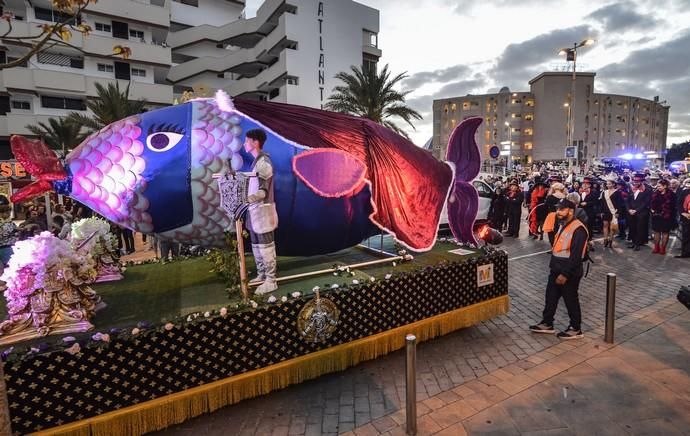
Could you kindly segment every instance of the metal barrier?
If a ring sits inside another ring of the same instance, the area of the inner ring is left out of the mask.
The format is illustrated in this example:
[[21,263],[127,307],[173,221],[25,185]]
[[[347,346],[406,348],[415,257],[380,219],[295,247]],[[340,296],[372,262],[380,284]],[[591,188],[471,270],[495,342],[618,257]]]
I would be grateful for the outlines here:
[[415,435],[417,431],[417,419],[416,396],[416,336],[409,334],[406,337],[406,431],[408,435]]
[[616,274],[612,273],[607,273],[607,281],[605,323],[605,342],[609,343],[613,343],[614,339],[615,304],[616,284]]

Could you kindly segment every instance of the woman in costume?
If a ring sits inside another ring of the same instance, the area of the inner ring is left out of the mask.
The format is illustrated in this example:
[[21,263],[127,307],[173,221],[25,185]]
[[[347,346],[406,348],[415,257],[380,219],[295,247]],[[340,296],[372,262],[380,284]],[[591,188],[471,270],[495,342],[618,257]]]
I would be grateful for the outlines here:
[[652,218],[652,229],[654,232],[654,246],[653,253],[665,255],[670,232],[675,226],[675,220],[676,196],[669,188],[669,182],[665,179],[658,181],[657,189],[653,192],[650,209]]
[[606,189],[600,195],[600,200],[601,216],[603,224],[602,228],[604,236],[604,247],[612,247],[613,238],[618,229],[618,220],[625,209],[623,197],[617,188],[616,180],[613,178],[606,179]]

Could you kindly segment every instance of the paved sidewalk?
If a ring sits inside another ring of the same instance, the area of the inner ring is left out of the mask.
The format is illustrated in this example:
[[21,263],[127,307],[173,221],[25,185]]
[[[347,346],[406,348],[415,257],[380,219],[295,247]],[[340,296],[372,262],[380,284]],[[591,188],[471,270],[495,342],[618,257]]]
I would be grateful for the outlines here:
[[[338,373],[329,374],[267,395],[239,403],[162,430],[158,434],[175,435],[203,434],[208,435],[333,435],[361,428],[387,417],[391,419],[404,409],[404,349]],[[420,403],[420,413],[424,411],[423,401],[454,398],[454,389],[470,386],[477,380],[501,369],[512,374],[542,363],[548,356],[571,347],[563,344],[553,335],[531,335],[526,330],[527,326],[539,320],[544,302],[544,291],[549,259],[547,242],[527,240],[526,236],[520,239],[508,238],[502,247],[509,252],[509,291],[511,298],[511,308],[508,314],[421,344],[418,348],[417,398]],[[580,289],[584,330],[589,344],[604,324],[606,273],[613,272],[618,275],[616,314],[618,328],[634,317],[657,316],[656,312],[668,306],[677,306],[673,298],[681,285],[687,284],[690,277],[690,260],[652,254],[648,246],[638,253],[627,249],[617,241],[613,250],[603,250],[600,242],[593,254],[595,262],[588,277],[581,282]],[[556,321],[558,329],[568,327],[565,309],[561,302]],[[625,330],[617,331],[617,340],[622,340]],[[678,242],[673,238],[671,245],[677,249]],[[490,395],[499,393],[492,388]]]
[[[602,339],[603,329],[597,329],[584,339],[560,343],[523,360],[418,403],[418,434],[455,435],[690,435],[690,311],[670,297],[617,321],[616,344],[606,344]],[[343,434],[348,436],[383,435],[405,435],[405,411],[399,411]]]

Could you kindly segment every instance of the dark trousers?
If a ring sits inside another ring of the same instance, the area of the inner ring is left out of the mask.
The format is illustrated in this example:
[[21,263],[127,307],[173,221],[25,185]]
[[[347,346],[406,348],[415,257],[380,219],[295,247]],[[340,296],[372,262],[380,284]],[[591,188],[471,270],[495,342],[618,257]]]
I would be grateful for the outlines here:
[[125,249],[127,253],[131,253],[134,252],[134,240],[133,233],[131,230],[127,229],[122,229],[122,238],[124,239]]
[[518,236],[519,234],[521,214],[521,209],[517,209],[516,211],[508,211],[508,234],[511,236]]
[[577,330],[581,329],[581,312],[578,294],[578,289],[581,277],[569,278],[564,285],[557,285],[555,282],[558,274],[551,272],[548,279],[548,283],[546,289],[546,298],[545,307],[543,313],[543,322],[549,325],[553,325],[555,315],[560,298],[563,297],[570,320],[570,326]]
[[178,242],[174,241],[162,240],[160,242],[160,251],[161,259],[166,260],[168,259],[169,255],[172,255],[173,260],[179,256],[179,250],[180,246]]
[[681,239],[681,255],[686,256],[690,256],[690,220],[681,217],[681,232],[682,230]]
[[638,211],[637,213],[628,217],[629,229],[629,238],[633,244],[639,246],[646,245],[648,241],[649,219],[649,215],[648,211]]
[[627,217],[619,217],[618,220],[619,229],[618,233],[618,237],[622,239],[626,239],[627,221]]

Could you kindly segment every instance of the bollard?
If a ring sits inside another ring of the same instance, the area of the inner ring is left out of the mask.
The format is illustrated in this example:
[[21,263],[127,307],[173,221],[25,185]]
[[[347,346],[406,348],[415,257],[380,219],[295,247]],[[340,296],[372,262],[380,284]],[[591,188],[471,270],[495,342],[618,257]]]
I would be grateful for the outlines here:
[[609,343],[613,343],[614,339],[615,304],[616,284],[616,274],[612,273],[607,273],[607,280],[606,303],[605,333],[605,342]]
[[416,337],[409,333],[406,337],[406,431],[408,435],[415,435],[417,430],[416,387]]

